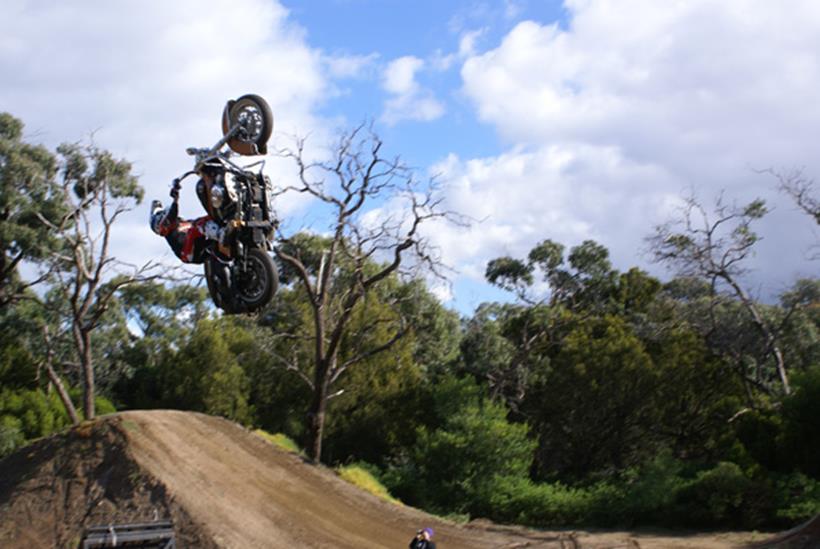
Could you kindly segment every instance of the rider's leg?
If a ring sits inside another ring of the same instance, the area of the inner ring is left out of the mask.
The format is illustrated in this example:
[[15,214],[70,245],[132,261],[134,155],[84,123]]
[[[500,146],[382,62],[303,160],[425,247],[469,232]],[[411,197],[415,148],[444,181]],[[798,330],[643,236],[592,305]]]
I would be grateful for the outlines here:
[[223,244],[226,231],[224,227],[221,227],[208,216],[196,219],[194,224],[205,238],[211,240],[215,241],[220,244]]

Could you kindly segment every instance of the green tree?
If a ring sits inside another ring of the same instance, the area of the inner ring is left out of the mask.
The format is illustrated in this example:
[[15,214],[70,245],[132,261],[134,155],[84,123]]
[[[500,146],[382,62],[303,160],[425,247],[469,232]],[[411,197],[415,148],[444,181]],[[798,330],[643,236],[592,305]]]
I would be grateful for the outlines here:
[[395,493],[404,500],[440,513],[469,512],[478,495],[484,492],[496,476],[525,477],[530,466],[534,444],[527,436],[527,425],[508,423],[505,406],[480,398],[477,388],[471,381],[446,380],[434,391],[432,413],[442,419],[438,426],[419,427],[415,445],[410,449],[408,459],[389,473],[387,478]]
[[[338,390],[330,403],[333,413],[329,416],[326,427],[325,460],[329,462],[353,459],[381,465],[415,441],[415,428],[420,422],[424,411],[420,404],[420,393],[423,389],[423,368],[414,361],[416,345],[414,332],[394,344],[391,349],[365,359],[337,383]],[[385,304],[375,299],[369,299],[358,307],[351,318],[349,334],[342,343],[340,355],[342,359],[363,348],[375,348],[391,337],[389,324],[374,327],[368,330],[360,329],[369,324],[369,318],[390,316],[391,312]]]
[[718,356],[710,352],[704,340],[692,330],[684,326],[674,326],[660,330],[644,344],[653,361],[657,374],[657,382],[652,397],[657,419],[654,425],[649,426],[646,436],[670,449],[676,458],[694,461],[714,461],[728,454],[730,447],[735,441],[730,421],[742,407],[744,396],[743,387],[734,369]]
[[160,384],[161,366],[168,355],[175,352],[181,342],[187,341],[198,322],[207,318],[209,314],[206,302],[207,294],[204,288],[183,284],[166,285],[158,282],[134,283],[122,288],[118,291],[116,307],[120,310],[123,322],[131,326],[124,338],[99,342],[108,360],[122,363],[123,375],[118,376],[113,385],[113,394],[121,405],[127,408],[152,408],[162,405],[162,388]]
[[820,447],[816,434],[820,428],[820,364],[816,364],[807,371],[796,375],[796,389],[793,394],[783,399],[782,406],[782,417],[784,425],[783,442],[784,453],[788,456],[788,461],[801,471],[820,480],[820,463],[817,458]]
[[23,141],[23,123],[7,113],[0,113],[0,245],[3,253],[0,257],[0,308],[22,298],[30,287],[42,282],[48,277],[46,272],[31,280],[22,279],[17,268],[24,261],[40,262],[56,247],[56,236],[48,225],[62,219],[66,212],[55,178],[57,171],[57,158],[43,146],[32,145]]
[[782,336],[784,343],[784,354],[787,361],[795,371],[805,372],[813,365],[820,364],[820,278],[797,280],[790,289],[781,295],[780,307],[783,311]]
[[561,305],[573,311],[586,310],[603,310],[608,306],[616,291],[618,273],[612,267],[608,257],[609,253],[605,247],[591,240],[571,248],[565,259],[564,246],[551,240],[543,240],[530,251],[526,260],[504,257],[491,260],[487,265],[485,276],[490,283],[507,290],[515,292],[524,303],[530,304],[543,303],[544,299],[533,294],[533,287],[537,276],[549,286],[549,305]]
[[491,398],[503,400],[511,411],[518,414],[521,404],[538,375],[548,367],[550,355],[554,353],[556,346],[567,330],[566,324],[569,314],[563,308],[540,305],[496,304],[483,304],[466,324],[465,336],[461,346],[464,369],[487,386]]
[[657,417],[652,396],[657,384],[657,373],[649,356],[628,325],[619,317],[590,318],[577,325],[566,337],[560,350],[553,360],[550,370],[530,392],[524,406],[540,441],[536,462],[536,473],[543,478],[567,475],[579,479],[591,473],[612,473],[640,463],[653,450],[644,438]]
[[254,345],[253,336],[239,324],[229,319],[201,321],[186,342],[176,353],[163,355],[165,359],[161,367],[160,381],[163,393],[163,404],[170,407],[196,411],[217,415],[246,424],[251,422],[253,411],[249,402],[249,384],[247,376],[239,363],[239,357],[251,354]]
[[[566,252],[564,246],[551,240],[545,240],[534,246],[525,260],[504,257],[492,260],[487,265],[485,276],[490,283],[516,293],[520,304],[503,306],[493,305],[480,310],[468,328],[467,345],[462,347],[467,367],[475,370],[475,365],[483,364],[492,395],[503,397],[511,409],[517,412],[530,387],[549,367],[549,362],[560,350],[563,339],[577,324],[587,318],[607,314],[642,314],[658,290],[659,283],[636,268],[620,275],[610,264],[608,249],[590,239]],[[534,288],[539,280],[547,285],[547,293],[541,296]],[[489,331],[475,339],[474,329],[482,325]],[[482,355],[481,347],[493,346],[496,353]],[[503,346],[493,332],[498,330],[508,343]],[[486,368],[499,360],[507,362],[503,366],[496,364]],[[494,322],[501,323],[497,330]],[[505,354],[509,355],[508,359],[501,358]]]

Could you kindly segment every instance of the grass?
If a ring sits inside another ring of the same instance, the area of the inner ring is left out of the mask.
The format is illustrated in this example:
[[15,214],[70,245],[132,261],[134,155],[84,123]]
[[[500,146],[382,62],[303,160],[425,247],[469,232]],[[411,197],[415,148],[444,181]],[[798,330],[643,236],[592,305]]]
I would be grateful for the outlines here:
[[253,433],[266,440],[279,448],[289,452],[302,455],[302,452],[298,445],[291,439],[287,436],[281,433],[271,434],[261,429],[257,429]]
[[[335,471],[342,479],[386,501],[399,505],[403,505],[401,501],[391,496],[386,487],[366,468],[360,465],[353,464],[339,468]],[[283,450],[300,455],[304,454],[298,445],[291,439],[287,436],[281,433],[272,434],[260,429],[256,429],[253,433]]]
[[123,420],[122,423],[122,427],[129,431],[138,432],[140,431],[140,429],[136,422],[135,422],[131,420]]
[[382,499],[398,505],[403,505],[399,500],[391,496],[387,489],[365,468],[359,465],[354,464],[338,468],[337,472],[341,478],[350,483]]

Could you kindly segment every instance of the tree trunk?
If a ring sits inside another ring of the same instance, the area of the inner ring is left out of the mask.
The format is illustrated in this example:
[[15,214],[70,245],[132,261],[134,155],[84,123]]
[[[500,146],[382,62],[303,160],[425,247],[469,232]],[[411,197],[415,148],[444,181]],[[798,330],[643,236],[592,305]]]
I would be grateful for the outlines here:
[[91,348],[90,333],[83,331],[81,333],[81,363],[83,371],[84,381],[84,414],[86,420],[91,420],[95,418],[95,382],[91,352]]
[[752,316],[753,322],[758,328],[765,339],[768,348],[775,358],[776,368],[786,395],[791,395],[791,390],[786,369],[785,361],[781,350],[774,334],[752,300],[729,275],[724,275],[723,278],[731,285],[743,304]]
[[308,413],[308,443],[306,448],[308,452],[308,456],[311,461],[315,463],[319,463],[321,459],[323,433],[328,397],[327,399],[329,382],[330,364],[325,360],[317,360],[313,396]]
[[49,379],[56,389],[59,397],[65,408],[73,425],[78,425],[80,422],[76,409],[62,381],[56,373],[50,363],[46,363],[46,369]]

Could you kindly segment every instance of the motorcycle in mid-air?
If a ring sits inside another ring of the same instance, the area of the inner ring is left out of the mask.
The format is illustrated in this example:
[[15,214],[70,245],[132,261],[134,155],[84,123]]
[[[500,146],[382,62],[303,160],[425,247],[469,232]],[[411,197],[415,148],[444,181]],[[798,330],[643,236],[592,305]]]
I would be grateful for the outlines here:
[[271,182],[262,172],[264,160],[241,166],[230,159],[233,155],[250,156],[267,154],[267,142],[273,129],[273,117],[269,106],[265,100],[257,95],[249,94],[227,102],[222,115],[222,138],[210,148],[188,148],[186,152],[195,158],[195,167],[178,178],[177,183],[192,175],[200,176],[196,189],[197,196],[208,214],[226,232],[221,242],[210,240],[206,244],[204,267],[206,283],[213,303],[229,314],[256,312],[272,299],[278,288],[278,271],[270,254],[276,223],[270,205]]

